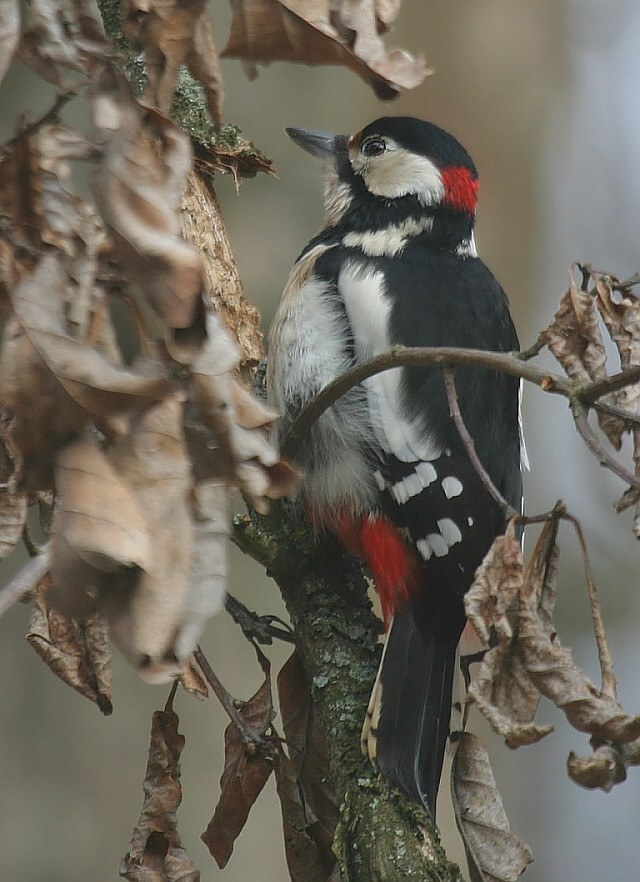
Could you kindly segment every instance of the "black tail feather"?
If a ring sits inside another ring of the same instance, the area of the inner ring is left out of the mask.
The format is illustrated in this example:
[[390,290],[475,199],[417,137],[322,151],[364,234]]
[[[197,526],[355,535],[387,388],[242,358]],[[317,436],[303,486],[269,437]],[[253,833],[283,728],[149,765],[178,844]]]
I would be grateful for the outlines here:
[[439,617],[415,615],[416,610],[411,606],[396,615],[390,630],[378,680],[376,702],[381,704],[376,713],[376,731],[375,760],[382,773],[415,801],[423,804],[435,822],[435,809],[450,721],[456,650],[465,615],[448,618],[444,623]]

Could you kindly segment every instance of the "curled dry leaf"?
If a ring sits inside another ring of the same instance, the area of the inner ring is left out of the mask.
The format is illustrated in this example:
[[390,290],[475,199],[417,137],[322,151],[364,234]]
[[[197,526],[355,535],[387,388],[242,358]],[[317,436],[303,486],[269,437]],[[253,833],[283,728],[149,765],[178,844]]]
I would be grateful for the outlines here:
[[[281,798],[286,847],[287,843],[286,827],[292,826],[291,858],[299,866],[298,859],[303,858],[308,847],[310,864],[319,861],[324,872],[323,881],[328,878],[337,863],[332,848],[334,836],[339,817],[339,805],[332,785],[324,732],[318,720],[317,711],[312,699],[306,674],[298,653],[294,651],[281,670],[277,679],[277,686],[284,733],[289,754],[289,761],[280,770],[276,765],[276,779],[280,774],[284,778]],[[291,792],[291,775],[295,778],[296,792]],[[289,863],[292,878],[304,879],[303,875],[294,876]],[[286,804],[293,799],[293,805]]]
[[254,507],[264,514],[268,509],[268,500],[293,494],[298,482],[298,474],[280,459],[271,435],[271,425],[276,415],[246,393],[230,373],[231,366],[237,364],[238,351],[227,330],[221,325],[213,314],[208,315],[208,339],[192,367],[192,396],[202,422],[220,448],[218,461],[226,462],[228,476],[247,496]]
[[330,851],[328,856],[333,859],[330,863],[326,862],[327,855],[322,853],[309,833],[309,828],[317,822],[304,803],[299,781],[291,760],[284,752],[282,746],[278,745],[274,758],[274,766],[277,792],[279,799],[282,817],[286,861],[290,879],[294,882],[327,882],[336,862]]
[[10,66],[19,43],[20,35],[20,5],[18,0],[5,0],[0,6],[0,84],[1,84]]
[[48,597],[51,586],[51,576],[44,576],[35,588],[31,619],[26,639],[55,675],[88,699],[96,703],[103,714],[108,715],[112,712],[112,683],[109,646],[106,623],[99,614],[82,621],[68,618],[51,606]]
[[58,504],[52,543],[52,564],[53,586],[49,596],[50,602],[68,615],[82,617],[104,607],[109,595],[118,596],[121,601],[134,590],[142,570],[150,569],[152,549],[147,522],[139,508],[133,494],[94,440],[89,438],[71,444],[63,449],[57,458],[56,477]]
[[[20,60],[31,66],[39,76],[58,87],[65,87],[66,78],[59,68],[67,68],[90,76],[109,52],[110,46],[105,36],[97,5],[87,0],[32,0],[26,7],[26,20],[19,51]],[[74,81],[69,77],[69,85]],[[73,33],[73,39],[68,38]]]
[[[532,680],[521,652],[517,622],[517,604],[507,612],[509,627],[498,630],[499,643],[486,652],[470,687],[469,696],[497,733],[501,735],[509,747],[514,748],[536,742],[554,730],[552,726],[538,725],[533,722],[542,696]],[[519,592],[536,611],[543,628],[550,637],[556,636],[552,617],[555,603],[558,550],[556,544],[558,521],[554,516],[545,522],[526,572],[520,575]],[[504,566],[508,572],[518,551],[509,543],[495,543],[488,556],[492,562],[491,570],[482,565],[483,579],[474,581],[473,591],[480,590],[473,601],[475,606],[486,608],[487,602],[483,597],[491,598],[495,590],[502,584],[506,585],[508,602],[513,603],[513,584],[500,573],[500,553],[505,553]],[[496,607],[504,607],[505,600],[496,602]],[[493,578],[487,581],[486,575],[491,571]],[[488,621],[481,624],[486,629]]]
[[192,155],[189,139],[167,118],[135,101],[123,76],[108,68],[103,74],[94,103],[94,121],[104,143],[104,158],[94,177],[94,188],[98,204],[113,241],[114,249],[126,278],[137,285],[145,297],[171,329],[193,329],[200,340],[204,334],[201,297],[202,275],[199,257],[196,250],[181,238],[177,211],[181,194],[192,165]]
[[486,749],[476,737],[468,733],[462,733],[456,746],[452,769],[451,787],[456,822],[464,843],[471,876],[474,882],[515,882],[524,872],[533,859],[531,850],[510,828],[501,797],[498,792]]
[[602,337],[598,323],[595,299],[590,293],[581,289],[575,279],[573,266],[570,272],[570,286],[568,291],[562,296],[559,309],[550,325],[541,335],[551,351],[572,379],[586,382],[606,376],[606,354]]
[[177,827],[177,811],[182,799],[180,760],[185,740],[178,730],[179,718],[170,708],[153,713],[148,761],[144,782],[144,801],[139,820],[133,832],[128,851],[120,865],[120,875],[131,882],[199,882],[200,874],[184,849]]
[[189,501],[190,481],[190,467],[182,430],[183,400],[173,396],[137,418],[129,434],[114,444],[109,453],[109,460],[132,494],[146,521],[150,543],[150,562],[147,569],[142,572],[128,604],[109,612],[113,637],[125,655],[131,659],[143,677],[151,682],[168,682],[180,673],[173,642],[183,620],[188,601],[193,538]]
[[[378,97],[387,100],[396,97],[401,89],[416,88],[432,71],[421,55],[416,60],[406,51],[398,49],[387,52],[378,34],[379,26],[373,3],[356,3],[345,0],[338,4],[327,0],[232,0],[233,16],[228,44],[223,51],[223,57],[239,57],[249,64],[249,74],[252,79],[256,74],[255,63],[266,64],[273,61],[298,62],[311,65],[329,64],[346,66],[371,85]],[[388,4],[384,9],[386,28],[390,23],[390,8]]]
[[[232,853],[235,841],[243,829],[251,809],[273,770],[275,747],[262,737],[269,732],[274,715],[271,689],[269,661],[259,649],[254,647],[265,677],[259,689],[239,710],[245,729],[245,736],[241,734],[235,723],[231,722],[225,731],[225,759],[224,768],[220,782],[221,794],[213,816],[201,838],[221,869],[225,867]],[[248,741],[247,736],[256,740]]]
[[144,97],[145,103],[153,105],[166,115],[170,113],[172,100],[182,65],[186,66],[192,74],[203,85],[209,111],[216,126],[221,127],[224,96],[223,81],[213,35],[213,31],[205,0],[191,0],[187,3],[176,0],[127,0],[123,5],[124,28],[126,36],[144,49],[147,84]]
[[511,637],[511,627],[506,614],[522,586],[524,570],[521,544],[515,534],[515,524],[512,520],[503,536],[498,536],[476,572],[473,584],[465,596],[465,607],[467,616],[481,641],[488,644],[491,628],[495,628],[499,636],[506,638]]
[[602,744],[596,747],[594,751],[590,756],[584,757],[577,756],[573,751],[569,754],[567,765],[569,775],[574,782],[588,789],[598,788],[608,792],[617,784],[626,780],[627,774],[629,747],[635,752],[635,765],[640,764],[640,740],[623,745]]
[[27,494],[18,490],[18,485],[22,471],[22,458],[19,451],[15,445],[13,434],[13,420],[0,409],[0,560],[9,555],[21,537],[26,520],[28,504]]
[[[174,388],[163,365],[147,365],[139,371],[113,364],[107,355],[89,343],[74,338],[65,331],[63,308],[69,281],[62,255],[52,252],[42,257],[32,274],[25,277],[14,293],[13,300],[16,315],[32,345],[63,389],[86,413],[83,422],[92,417],[99,418],[126,411],[143,409],[166,395]],[[16,412],[20,409],[16,395],[11,395],[12,403],[6,400],[6,392],[4,403]],[[42,291],[47,291],[47,297],[42,296]],[[61,403],[58,393],[57,407]],[[28,404],[33,407],[33,397]]]

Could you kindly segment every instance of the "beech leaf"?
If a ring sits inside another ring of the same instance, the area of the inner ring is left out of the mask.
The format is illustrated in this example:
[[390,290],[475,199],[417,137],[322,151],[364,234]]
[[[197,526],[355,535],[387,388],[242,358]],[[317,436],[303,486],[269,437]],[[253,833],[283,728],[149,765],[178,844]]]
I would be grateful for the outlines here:
[[451,787],[456,822],[464,843],[472,882],[515,882],[534,859],[531,850],[510,828],[501,797],[498,792],[486,749],[474,735],[462,732],[456,745],[452,768]]
[[385,21],[382,28],[373,3],[331,2],[327,0],[231,0],[233,15],[229,40],[221,56],[242,58],[249,66],[249,74],[252,79],[256,74],[255,63],[267,64],[273,61],[297,62],[312,65],[329,64],[346,66],[371,85],[378,97],[387,100],[396,97],[402,89],[415,89],[432,71],[421,55],[416,60],[406,51],[398,49],[387,52],[377,32],[390,26],[394,10],[387,4],[384,8]]
[[178,730],[179,720],[173,710],[165,709],[153,713],[148,762],[143,786],[145,796],[139,820],[133,832],[129,849],[120,866],[120,875],[131,882],[199,882],[200,874],[184,849],[177,827],[177,811],[182,799],[180,760],[185,740]]
[[26,639],[55,675],[88,699],[96,703],[103,714],[108,715],[112,712],[112,683],[109,646],[106,623],[99,614],[82,621],[68,618],[49,604],[48,595],[51,585],[51,576],[46,576],[39,581],[34,592],[32,614]]
[[[231,856],[235,842],[246,822],[252,807],[265,785],[274,768],[274,757],[276,749],[268,740],[246,742],[235,723],[231,722],[225,731],[225,755],[224,768],[220,782],[221,794],[213,816],[201,838],[221,869],[225,867]],[[265,677],[258,691],[245,703],[239,707],[239,712],[250,736],[260,739],[269,733],[274,714],[272,700],[269,662],[258,648],[254,647]]]

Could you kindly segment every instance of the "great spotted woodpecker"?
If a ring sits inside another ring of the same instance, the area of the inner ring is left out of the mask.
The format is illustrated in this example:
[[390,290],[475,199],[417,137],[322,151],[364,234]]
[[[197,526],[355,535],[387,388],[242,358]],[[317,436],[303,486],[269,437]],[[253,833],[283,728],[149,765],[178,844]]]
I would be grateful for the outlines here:
[[[465,623],[463,597],[493,539],[506,528],[504,516],[481,482],[451,419],[441,373],[436,367],[409,367],[379,373],[348,392],[318,419],[297,458],[304,472],[303,501],[314,526],[332,531],[367,563],[378,589],[387,632],[386,645],[363,730],[363,745],[385,776],[435,816],[435,804],[449,729],[456,648]],[[471,157],[455,138],[433,124],[411,118],[380,118],[351,137],[287,128],[294,142],[325,162],[325,218],[322,230],[310,241],[295,263],[271,329],[267,380],[268,398],[282,416],[281,431],[284,435],[299,411],[319,390],[354,365],[397,346],[452,346],[502,351],[517,350],[518,341],[503,290],[476,253],[473,234],[479,177]],[[495,485],[516,509],[522,499],[518,380],[484,369],[460,367],[455,373],[460,409],[480,459]]]

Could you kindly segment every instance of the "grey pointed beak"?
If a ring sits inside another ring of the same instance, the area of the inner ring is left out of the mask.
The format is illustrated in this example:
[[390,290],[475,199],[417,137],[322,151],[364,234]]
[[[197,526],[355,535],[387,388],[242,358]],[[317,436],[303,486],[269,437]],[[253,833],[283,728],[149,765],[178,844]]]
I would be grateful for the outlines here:
[[315,157],[329,161],[334,159],[336,154],[342,145],[347,139],[343,136],[339,136],[326,132],[314,131],[298,128],[288,127],[284,130],[296,144]]

